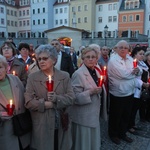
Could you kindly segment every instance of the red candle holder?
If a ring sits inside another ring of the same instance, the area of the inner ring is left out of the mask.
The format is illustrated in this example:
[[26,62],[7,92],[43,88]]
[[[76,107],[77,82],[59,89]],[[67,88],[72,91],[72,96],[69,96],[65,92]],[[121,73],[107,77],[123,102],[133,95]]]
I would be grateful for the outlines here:
[[150,78],[148,78],[148,83],[150,83]]
[[53,90],[54,85],[54,81],[52,80],[50,81],[49,79],[47,82],[46,80],[46,84],[48,91],[48,92],[52,92]]
[[29,67],[28,63],[25,67],[25,70],[28,71]]
[[136,68],[137,66],[137,60],[135,58],[133,62],[133,67]]
[[99,79],[98,77],[98,87],[102,87],[103,83],[104,83],[104,79],[102,75]]
[[10,116],[12,116],[15,108],[15,105],[14,104],[10,105],[12,104],[7,104],[7,114]]

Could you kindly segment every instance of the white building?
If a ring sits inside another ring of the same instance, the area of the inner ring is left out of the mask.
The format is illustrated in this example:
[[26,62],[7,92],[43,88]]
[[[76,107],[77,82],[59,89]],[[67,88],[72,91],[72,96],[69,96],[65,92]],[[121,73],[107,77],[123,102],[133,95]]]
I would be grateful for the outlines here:
[[54,29],[56,27],[63,26],[61,25],[69,26],[69,4],[70,0],[57,0],[55,4],[54,3],[54,7],[53,16],[54,16],[53,25]]
[[44,32],[44,31],[49,29],[52,28],[53,28],[53,5],[56,0],[31,0],[31,27],[32,37],[44,37],[46,36]]

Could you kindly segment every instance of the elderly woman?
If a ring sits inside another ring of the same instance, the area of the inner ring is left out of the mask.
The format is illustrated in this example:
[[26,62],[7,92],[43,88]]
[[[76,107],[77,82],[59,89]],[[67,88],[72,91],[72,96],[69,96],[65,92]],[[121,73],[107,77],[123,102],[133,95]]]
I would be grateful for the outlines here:
[[[68,73],[63,71],[57,70],[54,66],[57,60],[57,54],[56,50],[53,46],[49,45],[40,45],[36,50],[36,58],[39,64],[40,70],[29,75],[27,82],[25,97],[26,102],[25,106],[31,111],[31,115],[33,124],[32,139],[31,146],[33,149],[40,150],[70,150],[72,142],[71,139],[71,134],[69,121],[67,115],[68,107],[72,105],[75,97],[71,84],[70,78]],[[50,81],[50,85],[54,84],[54,87],[50,89],[53,92],[48,92],[46,84],[48,77]]]
[[0,146],[1,144],[0,149],[3,150],[10,150],[10,149],[14,150],[18,150],[29,149],[26,147],[28,147],[30,140],[30,138],[29,134],[26,134],[22,136],[15,136],[13,130],[12,118],[12,114],[7,115],[6,106],[10,103],[9,100],[11,99],[15,108],[14,112],[15,114],[19,114],[25,111],[24,102],[24,87],[22,83],[19,79],[19,78],[13,75],[9,74],[7,74],[7,62],[5,57],[1,55],[0,56]]
[[20,79],[24,85],[25,87],[27,78],[27,73],[26,73],[24,64],[23,64],[15,57],[16,53],[16,50],[12,43],[8,42],[4,42],[1,47],[0,52],[6,59],[8,64],[7,73],[9,74],[13,74],[13,73],[20,78]]
[[94,67],[97,62],[98,58],[98,54],[96,50],[89,47],[86,47],[81,56],[83,63],[81,67],[73,74],[72,79],[72,84],[76,97],[75,104],[71,107],[70,112],[70,114],[72,118],[72,128],[73,134],[72,132],[73,137],[73,141],[74,141],[72,149],[75,150],[99,150],[100,148],[100,121],[99,123],[100,108],[101,96],[100,95],[102,91],[102,87],[98,87],[98,79],[99,75],[96,71]]

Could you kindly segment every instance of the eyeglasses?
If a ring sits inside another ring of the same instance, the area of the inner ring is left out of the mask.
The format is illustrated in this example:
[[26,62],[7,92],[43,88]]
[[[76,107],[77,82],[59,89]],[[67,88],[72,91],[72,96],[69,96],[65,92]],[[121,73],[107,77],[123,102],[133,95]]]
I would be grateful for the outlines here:
[[117,48],[121,49],[119,50],[123,49],[128,50],[129,48],[130,47],[125,47],[121,46]]
[[58,43],[51,43],[52,46],[56,45],[56,46],[60,44]]
[[40,57],[37,59],[40,63],[41,60],[46,61],[47,61],[49,57]]
[[85,56],[84,58],[88,59],[92,58],[90,59],[95,59],[97,57],[95,56]]
[[13,48],[10,47],[3,47],[2,50],[9,50]]

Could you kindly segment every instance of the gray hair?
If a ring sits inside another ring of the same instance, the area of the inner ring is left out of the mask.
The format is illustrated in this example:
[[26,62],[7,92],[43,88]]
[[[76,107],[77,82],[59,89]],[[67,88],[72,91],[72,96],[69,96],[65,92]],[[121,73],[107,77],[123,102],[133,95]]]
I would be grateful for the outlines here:
[[55,61],[56,59],[57,61],[58,55],[58,54],[55,48],[56,47],[51,46],[53,45],[47,44],[45,45],[41,45],[37,48],[35,52],[36,54],[36,58],[38,58],[41,53],[46,53],[51,59]]
[[8,65],[6,58],[2,55],[0,53],[0,64],[2,64],[5,68],[6,70]]

